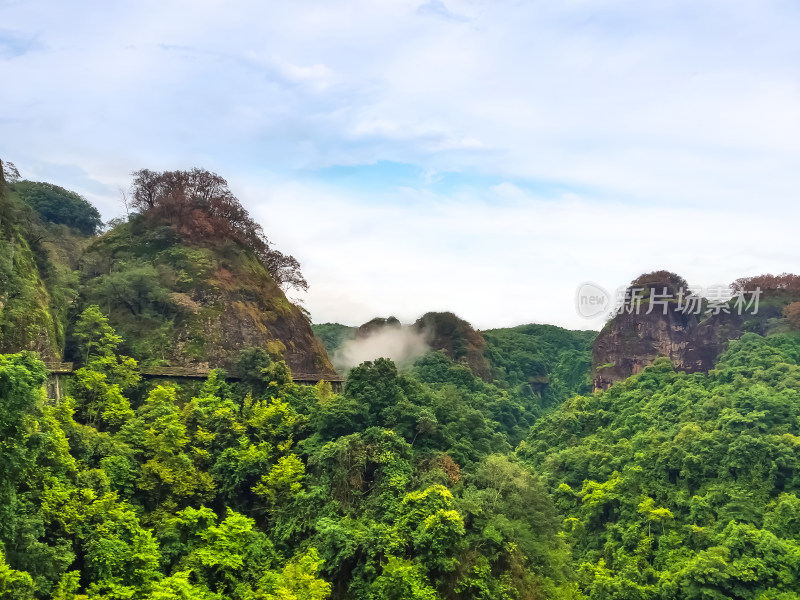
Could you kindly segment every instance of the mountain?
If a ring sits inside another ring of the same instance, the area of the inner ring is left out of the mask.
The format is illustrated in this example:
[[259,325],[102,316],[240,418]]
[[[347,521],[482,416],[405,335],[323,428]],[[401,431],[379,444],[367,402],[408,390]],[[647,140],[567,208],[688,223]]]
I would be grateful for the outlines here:
[[[635,279],[629,291],[640,310],[622,310],[600,334],[537,324],[480,331],[453,313],[431,312],[407,326],[392,318],[375,318],[358,328],[328,323],[311,327],[307,313],[287,300],[285,289],[305,285],[295,260],[276,251],[216,175],[194,170],[160,173],[138,171],[132,197],[133,214],[98,235],[99,216],[85,199],[48,183],[0,181],[0,452],[0,597],[42,600],[71,598],[324,600],[699,599],[783,600],[800,596],[800,277],[786,273],[736,280],[731,291],[763,290],[758,311],[737,312],[735,303],[679,294],[686,281],[661,270]],[[357,346],[344,386],[296,384],[286,368],[333,376],[326,352],[314,332],[336,353]],[[235,367],[235,378],[215,369],[198,381],[143,378],[146,366]],[[63,395],[47,398],[48,367],[38,358],[59,360],[64,347],[81,367],[62,378]],[[393,344],[406,352],[398,363],[378,356]]]
[[[800,300],[800,277],[788,274],[741,279],[732,285],[733,292],[742,292],[743,303],[738,307],[735,298],[714,308],[706,299],[690,294],[687,282],[681,276],[665,271],[655,271],[636,278],[627,289],[627,303],[602,329],[593,344],[593,380],[595,389],[605,389],[614,383],[636,374],[662,356],[669,358],[676,369],[690,373],[710,371],[731,340],[738,339],[745,332],[769,333],[786,329],[787,325],[782,313],[790,303]],[[752,294],[757,289],[761,291],[756,308]]]
[[465,365],[477,376],[487,382],[490,378],[490,365],[484,353],[486,343],[481,333],[477,331],[466,321],[450,312],[430,312],[425,314],[414,323],[413,328],[424,335],[426,340],[432,349],[442,351],[454,361]]
[[800,454],[800,332],[763,336],[750,332],[731,342],[708,373],[678,371],[667,356],[604,391],[571,398],[536,422],[517,456],[543,477],[563,520],[562,535],[568,540],[582,591],[593,600],[608,598],[670,598],[688,600],[704,598],[797,598],[800,591]]
[[211,246],[183,239],[168,227],[152,228],[140,218],[133,218],[100,237],[86,250],[81,264],[82,306],[97,304],[109,315],[111,322],[127,341],[126,351],[146,365],[233,368],[240,351],[254,347],[266,349],[270,354],[283,357],[294,372],[328,377],[336,375],[322,344],[314,337],[305,314],[291,303],[251,251],[235,242]]
[[337,376],[322,344],[313,334],[307,314],[288,300],[280,284],[305,284],[294,259],[276,252],[228,189],[225,180],[213,174],[196,170],[158,173],[143,170],[135,174],[132,204],[138,211],[95,240],[84,252],[80,266],[81,296],[79,306],[99,305],[126,341],[125,351],[145,365],[191,368],[234,368],[241,351],[260,347],[274,357],[284,359],[295,374],[321,379]]
[[[411,325],[402,326],[396,318],[375,318],[356,328],[333,323],[311,325],[313,330],[324,343],[333,356],[346,344],[353,344],[377,334],[394,331],[412,331],[420,335],[430,351],[440,351],[453,361],[470,369],[473,375],[507,388],[528,387],[529,392],[542,396],[546,405],[556,404],[569,396],[590,391],[591,347],[597,333],[593,331],[571,331],[556,326],[532,324],[481,331],[476,330],[467,322],[451,312],[428,312]],[[369,349],[379,353],[369,358],[378,358],[384,348],[379,345]]]
[[66,337],[67,311],[76,294],[74,273],[77,258],[94,233],[99,222],[99,215],[94,207],[81,197],[60,187],[38,182],[6,180],[0,160],[0,352],[15,352],[23,349],[35,351],[47,361],[61,361]]
[[69,324],[89,305],[97,304],[125,339],[124,351],[145,366],[165,366],[204,370],[217,367],[234,369],[241,351],[257,347],[286,362],[295,374],[314,379],[338,377],[321,342],[313,335],[307,313],[288,300],[282,287],[306,285],[295,260],[276,251],[227,188],[225,180],[198,169],[185,172],[138,172],[132,195],[141,200],[127,220],[117,220],[107,232],[97,234],[102,225],[98,211],[79,195],[49,183],[0,179],[0,352],[32,350],[48,361],[78,358]]

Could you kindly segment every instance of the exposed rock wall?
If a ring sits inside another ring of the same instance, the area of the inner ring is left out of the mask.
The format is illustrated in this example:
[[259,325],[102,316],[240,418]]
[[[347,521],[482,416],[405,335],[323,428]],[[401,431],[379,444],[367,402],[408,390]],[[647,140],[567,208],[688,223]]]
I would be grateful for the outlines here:
[[469,367],[475,375],[487,381],[491,378],[491,368],[488,360],[484,355],[485,341],[482,334],[474,329],[468,322],[449,312],[429,312],[415,322],[414,327],[419,331],[424,332],[429,345],[436,350],[442,350],[452,359]]
[[[97,240],[87,251],[83,260],[82,305],[97,304],[109,314],[110,322],[125,339],[125,351],[147,366],[165,365],[189,368],[233,368],[243,350],[257,347],[284,359],[295,374],[315,375],[323,378],[338,377],[323,345],[313,334],[309,320],[299,307],[291,303],[252,251],[235,242],[220,245],[192,243],[178,237],[168,228],[152,229],[135,222],[120,225]],[[135,289],[142,291],[137,298],[127,298],[109,294],[110,282],[138,281],[136,277],[147,277]]]
[[593,344],[593,377],[595,389],[605,389],[615,382],[636,374],[662,356],[668,357],[678,370],[689,372],[707,372],[727,346],[729,340],[741,337],[743,320],[739,315],[722,313],[709,315],[702,311],[698,315],[682,309],[675,300],[669,303],[664,314],[664,306],[654,302],[651,310],[649,292],[651,288],[660,294],[665,287],[672,298],[676,298],[680,288],[688,289],[684,280],[673,274],[662,272],[636,279],[628,290],[641,287],[647,290],[638,310],[618,314],[607,323]]

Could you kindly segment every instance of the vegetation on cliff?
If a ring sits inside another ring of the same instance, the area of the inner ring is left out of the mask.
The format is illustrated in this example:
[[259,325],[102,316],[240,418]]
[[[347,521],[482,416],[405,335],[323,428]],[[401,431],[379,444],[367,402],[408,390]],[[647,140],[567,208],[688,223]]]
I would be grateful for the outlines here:
[[778,335],[766,338],[748,333],[734,342],[709,374],[677,372],[666,358],[603,393],[573,398],[539,421],[518,453],[531,468],[541,474],[563,519],[563,532],[571,547],[581,588],[590,598],[757,599],[795,598],[800,591],[800,529],[797,522],[800,505],[800,464],[797,450],[800,437],[800,336]]
[[0,427],[10,443],[0,448],[2,508],[0,590],[14,598],[149,598],[318,599],[579,597],[570,576],[567,548],[558,533],[558,519],[545,488],[512,456],[507,424],[497,420],[508,400],[442,353],[431,353],[409,373],[399,373],[391,362],[382,359],[354,369],[342,394],[334,394],[328,385],[300,386],[262,351],[250,351],[238,364],[251,367],[239,383],[226,382],[217,371],[197,390],[140,381],[136,360],[117,354],[124,344],[95,305],[82,313],[74,331],[86,365],[69,381],[66,398],[52,405],[42,395],[45,368],[30,353],[0,357],[0,396],[4,404]]
[[[4,167],[0,170],[13,176],[10,181],[0,175],[0,351],[6,352],[24,349],[36,351],[47,360],[59,360],[63,352],[66,335],[67,311],[76,294],[77,282],[73,271],[75,257],[89,240],[83,230],[73,226],[87,216],[96,215],[96,209],[85,200],[75,194],[48,184],[18,180],[17,170]],[[49,209],[63,202],[69,202],[68,212],[78,220],[61,219]]]
[[282,288],[307,287],[296,260],[275,250],[220,176],[198,169],[158,173],[146,170],[135,172],[129,207],[136,211],[93,242],[85,251],[80,262],[80,306],[100,305],[127,342],[123,350],[146,365],[203,366],[232,368],[240,351],[256,346],[285,359],[295,371],[331,377],[335,374],[322,344],[314,337],[304,312],[287,299]]
[[[136,172],[129,217],[102,234],[94,207],[77,195],[48,184],[21,181],[5,164],[0,182],[0,504],[0,598],[20,599],[445,600],[631,599],[638,600],[784,600],[800,596],[800,312],[796,276],[788,274],[738,280],[733,289],[764,289],[763,313],[738,320],[615,319],[598,339],[620,343],[598,347],[638,359],[636,373],[594,393],[589,380],[593,332],[577,332],[540,324],[479,332],[453,313],[429,313],[405,329],[396,319],[376,319],[357,329],[329,323],[313,327],[330,348],[391,330],[412,330],[428,341],[402,368],[383,357],[352,367],[341,392],[326,384],[296,386],[292,371],[333,373],[305,314],[287,300],[282,288],[305,286],[297,262],[274,249],[218,176],[204,171]],[[229,366],[237,376],[214,369],[206,380],[180,382],[143,378],[140,365],[167,364]],[[58,360],[65,345],[78,364],[58,400],[45,397],[46,368],[39,358]],[[638,277],[634,285],[685,285],[676,275],[661,271]],[[716,343],[699,365],[682,344],[705,339]]]
[[297,371],[315,373],[334,373],[324,350],[315,338],[303,313],[289,301],[257,257],[233,239],[211,245],[183,238],[170,226],[155,227],[137,214],[98,239],[87,249],[81,262],[81,305],[98,304],[127,341],[125,351],[147,365],[184,365],[197,364],[232,368],[239,352],[250,347],[260,347],[288,359]]

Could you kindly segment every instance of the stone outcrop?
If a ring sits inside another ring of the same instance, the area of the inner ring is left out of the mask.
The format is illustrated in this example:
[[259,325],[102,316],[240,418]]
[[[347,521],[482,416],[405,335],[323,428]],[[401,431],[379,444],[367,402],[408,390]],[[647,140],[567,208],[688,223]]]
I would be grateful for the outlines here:
[[484,355],[485,341],[482,334],[474,329],[469,323],[450,312],[429,312],[416,321],[413,327],[424,334],[429,345],[435,350],[442,350],[452,359],[469,367],[476,376],[488,381],[491,375],[491,368],[488,360]]
[[355,339],[364,339],[374,334],[387,328],[400,329],[403,327],[399,320],[393,316],[388,317],[388,318],[376,317],[358,327],[355,332]]
[[[607,323],[593,344],[593,378],[595,390],[603,389],[640,371],[661,356],[668,357],[678,370],[689,372],[707,372],[731,340],[740,337],[744,319],[735,313],[706,314],[705,308],[698,314],[684,310],[687,301],[700,301],[682,297],[683,304],[678,304],[679,289],[688,290],[686,282],[677,275],[663,271],[642,276],[633,282],[627,291],[643,288],[642,297],[637,310],[633,303]],[[660,297],[650,294],[663,294],[665,289],[671,300],[664,306]]]
[[[157,274],[157,280],[148,285],[167,289],[155,300],[145,295],[140,313],[129,307],[139,308],[134,302],[115,301],[102,308],[108,310],[110,322],[125,339],[124,350],[146,366],[171,366],[183,368],[224,368],[233,371],[242,350],[259,347],[274,357],[284,359],[293,372],[330,380],[338,376],[321,341],[314,336],[307,314],[289,300],[252,251],[234,242],[219,246],[199,244],[176,238],[169,230],[132,232],[129,224],[123,224],[100,238],[88,249],[84,259],[86,266],[101,262],[102,269],[94,271],[84,268],[85,304],[102,304],[97,292],[108,273],[142,263]],[[147,315],[157,312],[164,316],[157,320]]]
[[168,363],[175,365],[206,364],[212,367],[232,368],[241,351],[250,348],[263,348],[274,356],[281,356],[294,373],[316,374],[323,378],[338,377],[323,345],[314,335],[308,320],[298,307],[288,301],[282,291],[262,268],[254,263],[249,273],[225,273],[222,277],[220,271],[208,282],[210,286],[198,286],[188,297],[198,308],[183,310],[177,321]]

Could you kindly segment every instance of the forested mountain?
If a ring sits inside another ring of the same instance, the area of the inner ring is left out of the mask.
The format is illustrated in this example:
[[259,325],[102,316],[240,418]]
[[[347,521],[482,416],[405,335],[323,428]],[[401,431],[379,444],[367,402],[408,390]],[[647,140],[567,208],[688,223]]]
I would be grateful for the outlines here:
[[16,169],[5,167],[0,160],[0,351],[7,352],[22,349],[35,350],[46,360],[60,360],[66,339],[67,313],[77,294],[76,268],[77,259],[100,224],[99,213],[91,204],[76,194],[50,184],[17,180]]
[[[0,599],[253,600],[612,600],[786,600],[800,596],[800,304],[794,300],[796,276],[766,276],[733,284],[770,289],[761,318],[742,320],[705,369],[692,371],[675,356],[660,357],[648,333],[659,329],[619,318],[610,323],[602,351],[642,347],[638,371],[594,392],[591,377],[596,333],[535,324],[480,332],[453,313],[428,313],[410,326],[379,317],[359,328],[328,324],[312,326],[306,314],[287,300],[282,288],[307,285],[294,258],[278,253],[216,174],[196,170],[134,173],[130,216],[104,230],[94,207],[72,192],[42,182],[0,181]],[[401,365],[382,357],[350,366],[341,391],[323,380],[333,373],[323,341],[331,355],[387,331],[403,331],[422,341]],[[65,354],[76,362],[58,397],[47,397],[48,361],[60,361]],[[200,378],[152,377],[154,366],[221,367]],[[318,385],[298,385],[292,371],[315,369]]]
[[800,583],[800,334],[765,337],[750,333],[733,343],[709,375],[678,373],[666,358],[603,393],[572,398],[536,424],[516,454],[541,477],[563,519],[562,534],[572,550],[573,564],[582,589],[591,598],[700,598],[783,599],[799,597]]
[[[473,373],[488,382],[519,394],[540,396],[542,406],[555,405],[569,396],[591,391],[592,344],[597,335],[596,331],[571,331],[556,326],[532,324],[477,332],[470,324],[451,313],[429,312],[406,328],[419,334],[430,351],[440,351],[456,362],[469,368]],[[351,327],[335,323],[313,324],[312,329],[325,345],[329,353],[334,357],[346,346],[368,338],[378,332],[403,327],[396,318],[374,318],[358,327]]]

